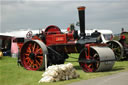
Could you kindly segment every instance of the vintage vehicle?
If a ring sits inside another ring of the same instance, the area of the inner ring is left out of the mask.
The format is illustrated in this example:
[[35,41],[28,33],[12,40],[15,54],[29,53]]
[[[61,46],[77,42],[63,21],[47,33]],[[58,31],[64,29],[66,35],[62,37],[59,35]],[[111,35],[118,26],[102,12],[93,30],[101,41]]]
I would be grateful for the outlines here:
[[124,50],[123,58],[124,56],[128,61],[128,32],[122,32],[121,35],[121,37],[119,41],[122,45]]
[[123,32],[120,34],[120,38],[117,42],[117,40],[113,40],[108,42],[107,43],[112,50],[113,50],[115,54],[116,60],[128,60],[128,32]]
[[[57,64],[63,64],[68,57],[69,57],[68,54],[73,53],[78,53],[80,54],[78,60],[79,63],[81,67],[85,72],[89,72],[102,71],[111,70],[115,62],[115,58],[114,53],[108,46],[107,44],[101,44],[99,39],[100,35],[98,33],[94,33],[90,36],[86,36],[85,31],[85,7],[83,6],[79,7],[78,8],[79,17],[80,25],[80,35],[78,35],[78,31],[71,27],[72,29],[67,33],[65,33],[61,32],[60,28],[56,26],[52,25],[48,26],[45,30],[38,34],[31,36],[31,32],[30,32],[27,34],[29,39],[24,43],[20,51],[20,54],[18,62],[26,69],[29,70],[40,70],[44,69],[45,61],[45,57],[46,55],[48,65]],[[30,34],[31,40],[29,37]]]

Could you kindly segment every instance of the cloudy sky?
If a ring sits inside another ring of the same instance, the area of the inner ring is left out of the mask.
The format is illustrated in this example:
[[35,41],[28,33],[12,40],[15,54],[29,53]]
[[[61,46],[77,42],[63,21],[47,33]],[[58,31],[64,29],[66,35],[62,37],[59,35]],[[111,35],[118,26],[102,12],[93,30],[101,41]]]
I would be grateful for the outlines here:
[[62,29],[66,29],[70,24],[78,22],[78,14],[77,7],[80,6],[86,6],[85,14],[86,22],[86,29],[109,29],[113,31],[115,33],[120,33],[122,27],[126,29],[128,32],[128,0],[0,0],[0,32],[5,32],[17,30],[22,29],[45,29],[47,26],[52,25],[56,25]]

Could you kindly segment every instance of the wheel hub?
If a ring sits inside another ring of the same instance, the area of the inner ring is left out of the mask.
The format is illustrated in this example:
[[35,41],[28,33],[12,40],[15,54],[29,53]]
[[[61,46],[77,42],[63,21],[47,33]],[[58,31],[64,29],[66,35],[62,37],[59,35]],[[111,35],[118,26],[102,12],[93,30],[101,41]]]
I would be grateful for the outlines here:
[[30,53],[29,58],[31,58],[33,61],[35,58],[35,54],[34,53]]

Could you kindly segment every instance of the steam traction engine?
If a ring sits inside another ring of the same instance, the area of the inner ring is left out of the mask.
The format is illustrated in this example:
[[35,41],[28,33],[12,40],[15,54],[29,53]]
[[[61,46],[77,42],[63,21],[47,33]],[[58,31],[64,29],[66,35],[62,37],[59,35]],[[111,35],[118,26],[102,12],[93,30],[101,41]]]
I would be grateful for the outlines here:
[[120,36],[120,37],[119,41],[115,40],[114,40],[107,42],[108,46],[112,49],[115,54],[116,60],[128,60],[128,32],[122,32]]
[[62,33],[60,29],[56,26],[52,25],[47,27],[45,30],[40,33],[33,36],[32,35],[32,39],[24,43],[21,49],[20,56],[21,63],[24,68],[28,70],[42,70],[44,67],[45,61],[45,57],[43,56],[47,55],[47,59],[48,65],[57,64],[63,64],[68,57],[69,57],[68,54],[73,53],[80,53],[78,60],[80,65],[85,72],[89,72],[102,71],[111,70],[113,66],[115,61],[115,57],[113,52],[106,44],[102,44],[98,43],[101,41],[97,38],[100,36],[86,36],[85,31],[85,11],[84,13],[85,7],[82,6],[78,8],[80,24],[80,37],[78,34],[77,30],[73,29],[68,33]]

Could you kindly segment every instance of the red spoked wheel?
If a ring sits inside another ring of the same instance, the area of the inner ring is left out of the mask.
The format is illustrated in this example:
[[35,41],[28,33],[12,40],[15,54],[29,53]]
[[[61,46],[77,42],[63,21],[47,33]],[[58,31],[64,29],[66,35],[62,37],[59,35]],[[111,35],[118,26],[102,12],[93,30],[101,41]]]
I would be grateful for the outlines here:
[[83,49],[80,54],[79,59],[79,63],[82,68],[85,72],[95,72],[98,68],[100,64],[100,59],[98,54],[95,50],[90,48],[90,55],[88,55],[88,53],[87,49]]
[[45,61],[44,57],[45,58],[44,56],[48,53],[47,49],[44,43],[39,40],[31,40],[33,41],[29,41],[24,44],[21,50],[21,57],[20,55],[21,59],[21,62],[25,69],[30,70],[42,70],[44,67]]

